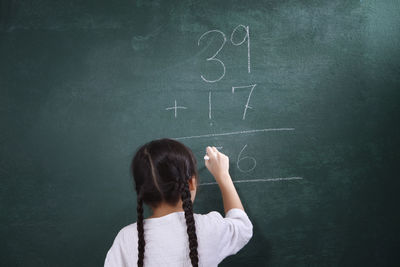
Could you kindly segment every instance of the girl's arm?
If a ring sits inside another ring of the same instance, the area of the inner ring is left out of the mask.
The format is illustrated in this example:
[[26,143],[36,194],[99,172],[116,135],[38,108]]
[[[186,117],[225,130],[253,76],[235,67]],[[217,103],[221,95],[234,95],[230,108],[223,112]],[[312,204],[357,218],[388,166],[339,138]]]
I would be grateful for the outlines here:
[[214,177],[219,186],[222,194],[223,202],[225,213],[234,208],[244,210],[240,199],[232,181],[231,177],[229,173],[229,158],[224,154],[220,152],[214,147],[210,147],[208,146],[206,150],[209,159],[204,162],[207,168]]

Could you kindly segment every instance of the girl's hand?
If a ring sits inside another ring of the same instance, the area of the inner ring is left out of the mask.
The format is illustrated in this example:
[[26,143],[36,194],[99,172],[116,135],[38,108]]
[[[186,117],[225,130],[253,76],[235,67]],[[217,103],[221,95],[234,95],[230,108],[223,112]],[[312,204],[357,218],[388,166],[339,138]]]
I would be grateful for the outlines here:
[[220,181],[228,176],[229,178],[229,157],[224,154],[220,152],[214,147],[207,146],[209,147],[206,148],[207,156],[210,158],[207,160],[205,160],[205,165],[210,172],[214,177],[216,179],[217,183],[220,183]]
[[234,208],[245,210],[244,209],[241,202],[234,185],[229,173],[229,157],[224,154],[220,152],[214,147],[208,146],[206,150],[207,152],[208,160],[205,160],[205,164],[207,168],[214,177],[220,188],[222,195],[225,213]]

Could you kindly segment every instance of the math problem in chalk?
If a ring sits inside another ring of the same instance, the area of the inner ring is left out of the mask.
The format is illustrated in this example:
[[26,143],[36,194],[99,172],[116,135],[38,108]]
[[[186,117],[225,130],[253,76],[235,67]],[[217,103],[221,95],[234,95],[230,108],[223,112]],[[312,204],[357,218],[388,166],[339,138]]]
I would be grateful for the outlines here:
[[[204,103],[204,118],[210,121],[213,119],[213,99],[215,91],[221,92],[225,92],[235,98],[242,98],[242,104],[236,107],[241,110],[241,118],[237,117],[238,121],[252,120],[252,116],[257,110],[252,103],[252,97],[257,90],[265,90],[268,88],[260,88],[256,81],[245,84],[234,84],[229,87],[218,87],[219,82],[225,78],[226,70],[226,65],[223,59],[218,55],[227,44],[227,38],[224,32],[218,29],[212,29],[201,34],[197,41],[198,48],[207,42],[218,42],[218,49],[213,52],[211,56],[204,59],[205,64],[214,64],[219,67],[215,77],[212,78],[204,74],[200,74],[201,79],[207,87],[211,82],[215,86],[210,88],[203,94],[207,94],[208,103]],[[255,157],[251,156],[251,147],[246,143],[236,143],[240,146],[238,154],[231,157],[234,160],[236,169],[241,173],[246,174],[251,174],[257,168],[257,161]],[[235,48],[246,44],[247,50],[247,74],[251,74],[251,58],[250,35],[250,27],[240,24],[234,28],[230,35],[229,41]],[[215,133],[192,136],[188,136],[175,138],[176,140],[217,137],[277,131],[293,131],[295,128],[268,128],[264,129],[258,129],[220,133]],[[187,111],[193,108],[188,104],[184,106],[177,103],[182,101],[178,96],[173,100],[174,106],[170,105],[163,109],[168,112],[172,112],[171,117],[175,120],[181,119],[178,115],[178,113]],[[288,178],[261,178],[254,180],[261,181],[288,181],[293,180],[293,176]],[[212,127],[213,123],[208,124]]]

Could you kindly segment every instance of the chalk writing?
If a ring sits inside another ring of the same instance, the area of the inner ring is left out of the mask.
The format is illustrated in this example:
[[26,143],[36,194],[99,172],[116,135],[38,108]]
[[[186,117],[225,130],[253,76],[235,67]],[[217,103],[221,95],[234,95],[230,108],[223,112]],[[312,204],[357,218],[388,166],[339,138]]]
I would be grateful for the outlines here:
[[248,96],[247,101],[245,105],[245,106],[242,119],[245,120],[246,116],[247,109],[253,109],[250,105],[249,107],[249,102],[254,89],[256,85],[257,84],[252,84],[254,85],[242,86],[232,87],[232,93],[236,92],[235,91],[235,89],[250,88],[251,88]]
[[[252,72],[251,71],[251,67],[250,60],[251,62],[250,51],[250,33],[249,26],[247,26],[240,24],[232,31],[230,38],[231,43],[235,46],[239,46],[243,44],[243,43],[247,41],[247,63],[248,73]],[[218,58],[215,58],[218,54],[223,48],[226,42],[226,35],[221,31],[217,29],[213,30],[211,30],[206,32],[202,34],[198,40],[198,46],[200,46],[200,43],[203,38],[204,37],[209,34],[215,33],[219,35],[221,35],[223,41],[221,45],[217,51],[210,57],[205,60],[208,61],[215,61],[219,63],[221,65],[222,69],[222,73],[217,79],[211,80],[207,79],[202,74],[201,77],[205,82],[211,83],[214,83],[219,81],[224,77],[226,72],[226,68],[224,62]],[[234,39],[235,34],[239,31],[240,28],[243,28],[246,32],[244,37],[243,38],[240,42],[235,42]]]
[[177,110],[180,109],[187,109],[187,107],[181,106],[177,106],[177,102],[175,98],[175,105],[173,107],[169,107],[164,110],[174,110],[174,115],[176,119],[177,116]]
[[[261,182],[269,182],[288,181],[301,180],[304,178],[302,177],[278,177],[276,178],[269,178],[253,179],[237,180],[233,180],[233,183],[244,183]],[[206,183],[202,183],[198,184],[201,186],[212,185],[217,185],[217,182],[204,182]]]
[[213,118],[211,116],[211,108],[212,110],[211,105],[211,91],[209,91],[209,119]]
[[[197,41],[198,47],[207,38],[211,38],[211,43],[217,36],[221,43],[216,51],[209,57],[205,60],[215,65],[220,68],[219,73],[217,70],[217,78],[213,79],[202,74],[200,76],[203,81],[207,83],[215,83],[220,81],[225,77],[226,71],[226,66],[221,57],[220,52],[225,47],[227,40],[225,33],[217,29],[204,32]],[[234,46],[240,46],[247,43],[247,69],[248,73],[251,73],[251,58],[250,35],[249,26],[240,24],[234,28],[230,36],[230,43]],[[213,133],[198,135],[177,137],[172,139],[180,140],[226,136],[250,134],[277,131],[294,131],[294,128],[267,128],[263,129],[259,129],[236,131],[231,132]],[[257,160],[253,157],[246,155],[248,146],[246,143],[237,155],[236,166],[239,171],[243,173],[248,173],[253,171],[257,165]],[[242,116],[242,120],[245,120],[249,109],[255,110],[250,104],[251,98],[257,83],[252,83],[252,84],[241,86],[232,86],[231,88],[232,94],[242,91],[248,90],[248,94],[245,102]],[[304,179],[301,177],[288,177],[284,178],[270,178],[262,179],[240,180],[235,180],[234,183],[259,182],[287,181]],[[212,121],[212,90],[208,89],[208,119]],[[175,98],[174,106],[165,108],[168,110],[174,110],[174,116],[176,119],[178,109],[187,109],[187,107],[177,105],[177,102]],[[202,183],[201,185],[211,185],[216,184],[216,182]],[[222,145],[217,147],[218,150],[223,149]],[[213,125],[211,121],[210,123],[211,127]]]
[[[249,172],[255,169],[257,163],[254,157],[244,156],[243,158],[242,155],[243,151],[246,149],[247,145],[247,143],[242,149],[239,154],[238,157],[236,164],[238,169],[242,172]],[[242,169],[240,166],[240,162],[247,159],[251,161],[252,161],[252,167],[251,167],[247,169]]]
[[201,35],[201,36],[198,40],[198,47],[200,44],[200,42],[202,38],[208,34],[213,33],[218,33],[222,35],[223,41],[220,47],[215,53],[212,57],[205,59],[208,61],[215,61],[220,63],[222,67],[222,73],[218,78],[214,80],[210,80],[206,79],[202,74],[201,77],[205,82],[207,82],[212,83],[220,81],[225,75],[225,71],[226,71],[225,65],[220,59],[216,58],[216,57],[226,43],[226,38],[225,34],[221,31],[217,30],[210,30]]
[[204,138],[220,136],[239,135],[242,134],[248,134],[260,132],[280,131],[293,131],[296,129],[294,128],[266,128],[268,129],[263,129],[249,130],[232,132],[220,133],[208,134],[192,136],[187,136],[175,138],[172,139],[179,140],[189,139]]
[[[252,72],[251,71],[250,64],[250,39],[249,26],[245,26],[240,24],[240,25],[237,26],[233,31],[230,39],[233,45],[238,46],[242,44],[247,40],[247,47],[248,65],[248,73]],[[246,34],[241,42],[237,43],[235,43],[233,39],[234,39],[234,35],[239,28],[241,28],[245,29],[246,33]]]

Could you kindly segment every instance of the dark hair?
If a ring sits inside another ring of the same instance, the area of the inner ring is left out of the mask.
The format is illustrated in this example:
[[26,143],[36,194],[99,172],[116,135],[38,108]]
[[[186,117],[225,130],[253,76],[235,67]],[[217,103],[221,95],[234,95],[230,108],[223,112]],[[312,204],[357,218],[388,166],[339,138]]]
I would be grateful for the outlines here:
[[195,176],[197,181],[198,175],[197,171],[196,160],[191,150],[181,143],[171,139],[162,139],[152,141],[139,148],[134,157],[131,166],[131,170],[135,181],[137,197],[137,220],[138,242],[138,266],[143,266],[145,248],[144,231],[143,203],[156,208],[162,201],[174,205],[181,199],[186,221],[190,252],[189,255],[193,266],[198,266],[197,238],[193,213],[193,209],[189,187],[188,180]]

